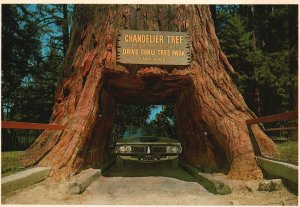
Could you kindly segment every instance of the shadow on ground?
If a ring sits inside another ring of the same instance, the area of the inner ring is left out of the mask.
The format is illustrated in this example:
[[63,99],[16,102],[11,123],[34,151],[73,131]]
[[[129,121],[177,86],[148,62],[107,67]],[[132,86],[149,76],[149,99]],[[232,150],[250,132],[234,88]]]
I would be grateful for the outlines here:
[[103,176],[108,177],[146,177],[155,176],[168,177],[178,179],[183,181],[192,182],[197,182],[197,180],[182,169],[182,168],[178,167],[172,168],[169,163],[144,163],[130,162],[126,162],[125,166],[123,167],[118,167],[114,165],[109,169],[105,172],[104,171]]

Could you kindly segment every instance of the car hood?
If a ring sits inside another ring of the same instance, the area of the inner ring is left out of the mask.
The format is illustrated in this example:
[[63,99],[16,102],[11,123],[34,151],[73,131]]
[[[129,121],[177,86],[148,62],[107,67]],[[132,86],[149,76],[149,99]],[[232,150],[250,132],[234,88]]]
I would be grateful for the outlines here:
[[140,137],[135,137],[123,139],[119,139],[117,140],[117,144],[180,144],[178,140],[168,138],[164,137],[159,137],[147,136],[144,136]]

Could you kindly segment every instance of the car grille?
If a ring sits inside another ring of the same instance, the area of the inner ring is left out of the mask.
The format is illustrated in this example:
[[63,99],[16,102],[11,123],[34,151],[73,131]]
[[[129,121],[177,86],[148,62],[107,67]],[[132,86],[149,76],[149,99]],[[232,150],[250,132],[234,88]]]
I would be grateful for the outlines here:
[[156,154],[157,153],[165,153],[166,151],[166,150],[165,146],[152,146],[152,153]]
[[[132,149],[131,153],[142,154],[146,153],[147,151],[147,146],[141,145],[142,146],[136,145],[135,146],[131,146],[132,148]],[[150,149],[152,155],[153,154],[159,154],[166,153],[166,147],[164,146],[150,146],[151,150]]]
[[132,146],[132,153],[145,153],[146,151],[146,147],[144,146]]

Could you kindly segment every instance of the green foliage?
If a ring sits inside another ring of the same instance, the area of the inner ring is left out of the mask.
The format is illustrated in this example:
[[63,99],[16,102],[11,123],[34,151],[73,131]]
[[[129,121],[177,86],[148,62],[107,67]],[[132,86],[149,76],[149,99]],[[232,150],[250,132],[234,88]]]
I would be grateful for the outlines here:
[[147,125],[147,119],[150,114],[151,106],[131,105],[118,105],[117,113],[116,116],[115,121],[115,125],[113,129],[113,136],[116,138],[122,136],[125,131],[126,127],[133,126],[138,127],[142,127]]
[[249,49],[250,41],[250,32],[247,32],[245,23],[242,18],[242,17],[235,13],[233,14],[229,13],[225,11],[220,11],[217,16],[217,20],[221,26],[217,28],[219,40],[222,48],[230,62],[235,69],[239,73],[239,77],[237,81],[237,84],[242,93],[247,90],[247,86],[249,81],[249,76],[252,72],[249,66],[252,62],[252,60],[248,58],[248,55],[251,55],[250,48]]
[[27,7],[20,5],[3,5],[2,10],[2,62],[2,114],[5,110],[7,115],[3,117],[10,119],[16,118],[17,110],[22,104],[22,99],[19,99],[23,86],[31,79],[30,77],[32,72],[41,65],[40,50],[41,52],[40,34],[35,26],[34,22],[27,14]]
[[[232,15],[225,12],[220,12],[218,16],[218,21],[223,22],[224,26],[220,28],[218,33],[221,38],[220,39],[220,43],[221,45],[225,45],[224,50],[228,55],[227,57],[231,59],[233,62],[232,61],[233,66],[238,66],[238,63],[240,63],[242,58],[244,59],[249,51],[250,37],[250,32],[246,32],[246,26],[244,22],[241,17],[237,14]],[[235,52],[237,51],[241,51],[239,53]]]
[[74,8],[74,5],[50,4],[37,4],[34,11],[34,15],[39,28],[43,34],[46,34],[45,38],[48,48],[49,53],[54,47],[60,53],[56,54],[62,57],[61,58],[65,55],[69,40],[69,35],[70,27],[72,20],[72,12]]
[[235,79],[236,84],[243,95],[249,107],[259,115],[266,115],[293,110],[295,106],[293,102],[297,98],[294,94],[297,89],[297,75],[296,71],[297,65],[297,51],[294,49],[297,44],[297,7],[292,5],[238,5],[223,5],[217,7],[217,26],[216,30],[222,48],[232,65],[239,74]]
[[58,78],[62,73],[62,59],[57,55],[58,51],[54,48],[49,54],[44,63],[40,66],[39,71],[31,76],[31,81],[29,81],[22,87],[21,94],[27,94],[26,98],[19,96],[18,99],[23,99],[22,104],[18,109],[19,115],[20,120],[27,120],[46,123],[48,122],[52,112],[52,108],[55,100],[55,93],[56,87],[58,83]]
[[163,130],[172,138],[177,139],[176,132],[176,121],[174,111],[174,107],[171,105],[165,105],[167,106],[163,106],[162,111],[156,115],[155,119],[150,122],[149,125],[150,126],[157,129],[162,130]]
[[115,120],[115,125],[113,129],[113,135],[115,139],[123,135],[125,131],[126,127],[134,126],[139,127],[149,126],[161,130],[163,129],[169,136],[176,139],[176,122],[173,105],[167,105],[162,107],[162,109],[150,123],[147,123],[147,120],[150,115],[151,111],[155,106],[150,105],[146,106],[136,105],[118,105],[118,108]]
[[50,118],[55,96],[55,90],[62,73],[62,67],[64,54],[68,43],[69,34],[70,14],[73,7],[65,5],[3,5],[2,10],[2,107],[2,115],[4,120],[39,122],[48,122]]

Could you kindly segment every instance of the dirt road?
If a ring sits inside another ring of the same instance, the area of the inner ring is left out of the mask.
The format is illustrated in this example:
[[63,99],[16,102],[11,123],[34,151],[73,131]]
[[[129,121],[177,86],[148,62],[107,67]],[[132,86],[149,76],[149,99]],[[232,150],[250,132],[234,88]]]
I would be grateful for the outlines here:
[[[45,181],[34,185],[6,196],[2,197],[2,204],[96,204],[133,205],[137,204],[142,205],[239,205],[297,205],[298,201],[298,197],[284,189],[272,192],[267,192],[257,191],[258,182],[228,181],[223,175],[215,175],[220,178],[223,178],[226,183],[231,186],[233,192],[229,195],[215,195],[209,192],[195,181],[196,180],[180,168],[174,169],[164,165],[154,165],[132,165],[118,170],[115,166],[105,174],[90,185],[85,192],[79,195],[70,195],[66,194],[66,184],[58,184],[54,185],[48,181]],[[253,193],[246,188],[246,184],[253,188]]]

